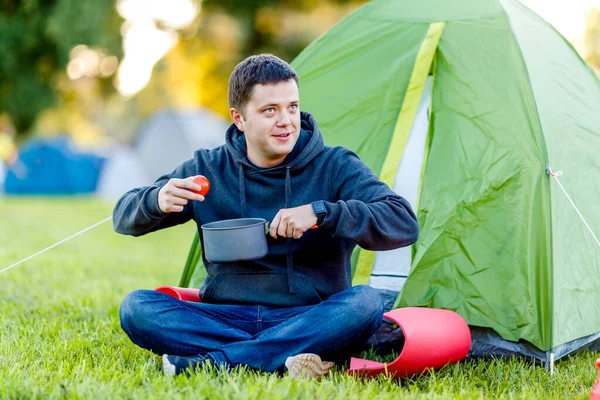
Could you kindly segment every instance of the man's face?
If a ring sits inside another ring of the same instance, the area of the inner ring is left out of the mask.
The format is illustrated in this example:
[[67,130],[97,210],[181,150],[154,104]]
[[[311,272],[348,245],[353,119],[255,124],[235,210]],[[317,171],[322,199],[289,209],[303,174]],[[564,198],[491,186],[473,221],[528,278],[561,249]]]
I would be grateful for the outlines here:
[[243,110],[231,109],[230,113],[234,122],[240,131],[244,132],[246,138],[248,157],[253,164],[262,167],[270,167],[281,163],[293,149],[298,139],[300,128],[299,90],[295,81],[291,79],[275,84],[258,84],[254,86],[251,97]]

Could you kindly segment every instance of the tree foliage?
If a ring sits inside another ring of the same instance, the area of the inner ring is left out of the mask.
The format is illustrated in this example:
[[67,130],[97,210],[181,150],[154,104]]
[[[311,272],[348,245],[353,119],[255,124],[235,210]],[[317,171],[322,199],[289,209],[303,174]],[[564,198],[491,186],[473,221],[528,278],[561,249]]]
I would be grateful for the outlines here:
[[268,52],[290,61],[314,39],[367,0],[299,0],[295,1],[255,0],[244,1],[236,0],[203,0],[201,12],[191,34],[182,33],[182,41],[155,67],[150,85],[137,96],[142,107],[160,108],[159,104],[185,107],[202,105],[228,118],[229,111],[227,96],[229,75],[237,63],[249,55]]
[[262,50],[275,47],[280,50],[282,56],[295,56],[307,43],[303,40],[282,42],[277,40],[277,35],[271,30],[263,28],[270,22],[281,30],[287,29],[286,23],[288,23],[284,17],[286,11],[305,13],[324,5],[337,6],[349,5],[353,8],[368,0],[294,0],[203,0],[203,9],[208,13],[219,11],[225,11],[230,15],[237,19],[244,33],[244,38],[240,53],[244,55],[254,54]]
[[587,49],[587,55],[585,58],[588,63],[600,74],[600,8],[591,8],[586,14],[586,18],[585,45]]
[[[66,76],[66,69],[75,46],[82,44],[122,58],[121,18],[116,11],[116,0],[0,0],[0,114],[8,114],[16,127],[17,135],[24,135],[27,131],[64,130],[77,137],[90,133],[94,138],[102,131],[125,141],[132,135],[132,123],[161,108],[205,106],[224,115],[228,114],[227,85],[230,72],[239,61],[251,54],[270,52],[290,61],[315,38],[366,0],[195,0],[201,7],[200,14],[192,25],[179,31],[181,41],[154,68],[150,84],[132,99],[126,99],[118,95],[111,78],[98,77],[69,80]],[[168,30],[155,20],[156,27]]]
[[111,54],[119,55],[121,51],[121,39],[119,31],[121,21],[114,8],[114,0],[96,0],[92,1],[70,0],[0,0],[0,111],[8,114],[17,128],[17,132],[22,133],[31,127],[37,115],[43,110],[55,104],[57,100],[56,83],[69,61],[69,53],[75,45],[84,44],[104,49]]

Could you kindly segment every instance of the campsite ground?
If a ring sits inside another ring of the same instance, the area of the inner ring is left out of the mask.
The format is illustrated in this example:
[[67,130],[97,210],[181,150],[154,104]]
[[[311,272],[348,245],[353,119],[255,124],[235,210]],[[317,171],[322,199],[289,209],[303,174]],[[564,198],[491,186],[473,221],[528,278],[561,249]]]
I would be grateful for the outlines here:
[[[594,361],[598,354],[586,353],[557,362],[555,375],[519,360],[481,360],[462,363],[414,379],[397,381],[384,378],[373,380],[356,379],[338,371],[319,382],[299,380],[241,370],[230,373],[203,371],[191,377],[163,378],[160,358],[133,346],[119,328],[117,312],[120,301],[127,292],[137,288],[151,288],[164,284],[177,284],[192,237],[194,226],[190,224],[138,238],[116,235],[108,222],[90,231],[0,275],[0,399],[57,398],[88,398],[93,399],[138,398],[285,399],[316,398],[337,399],[448,398],[588,398],[596,375]],[[112,206],[88,199],[70,199],[0,198],[0,270],[13,263],[110,215]]]

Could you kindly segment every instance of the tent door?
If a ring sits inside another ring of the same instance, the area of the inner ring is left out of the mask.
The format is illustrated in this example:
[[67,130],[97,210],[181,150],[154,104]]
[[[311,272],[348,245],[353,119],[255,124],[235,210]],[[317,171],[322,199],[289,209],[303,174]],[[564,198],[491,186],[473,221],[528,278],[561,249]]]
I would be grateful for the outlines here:
[[[429,111],[431,104],[433,78],[430,74],[427,79],[412,127],[408,141],[396,174],[393,190],[407,200],[413,208],[417,208],[418,194],[420,186],[421,173],[424,159],[426,142],[429,125]],[[389,290],[396,292],[400,292],[409,274],[412,258],[412,246],[393,250],[376,252],[374,265],[370,279],[369,285],[375,288]]]

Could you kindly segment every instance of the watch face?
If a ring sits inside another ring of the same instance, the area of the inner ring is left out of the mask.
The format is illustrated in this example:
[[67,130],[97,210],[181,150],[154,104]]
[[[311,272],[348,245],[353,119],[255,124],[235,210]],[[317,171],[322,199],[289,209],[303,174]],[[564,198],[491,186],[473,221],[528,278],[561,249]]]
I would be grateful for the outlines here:
[[315,202],[314,205],[314,209],[315,213],[325,213],[326,211],[326,210],[325,206],[323,202]]

